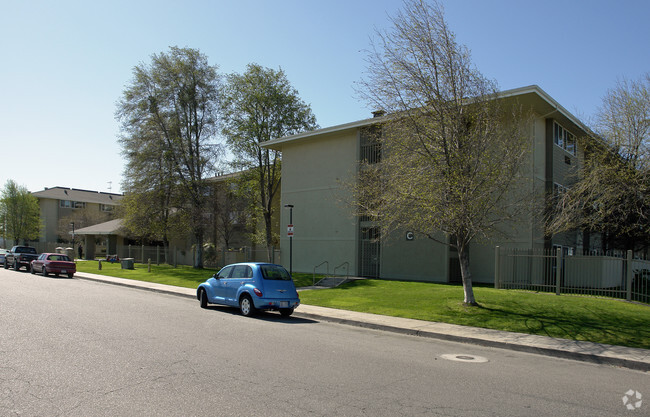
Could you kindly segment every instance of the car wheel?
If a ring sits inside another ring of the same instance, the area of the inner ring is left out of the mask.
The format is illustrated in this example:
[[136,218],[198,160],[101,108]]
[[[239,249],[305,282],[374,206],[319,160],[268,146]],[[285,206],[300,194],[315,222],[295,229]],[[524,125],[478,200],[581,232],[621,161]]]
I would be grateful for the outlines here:
[[67,274],[68,278],[73,278],[74,274],[73,273],[69,273]]
[[199,297],[200,303],[201,308],[205,308],[204,309],[208,307],[208,300],[206,291],[203,289],[201,289],[199,293]]
[[294,309],[292,308],[282,308],[284,309],[280,309],[280,314],[284,317],[288,317],[292,315],[294,311]]
[[34,271],[33,265],[30,269],[30,273],[33,274],[35,274],[35,269]]
[[5,259],[4,265],[4,269],[8,269],[9,267],[9,266],[6,260]]
[[14,261],[13,268],[15,271],[19,271],[20,267],[18,263],[19,262]]
[[42,265],[42,269],[41,272],[42,276],[47,277],[48,275],[45,265]]
[[252,300],[250,296],[246,294],[244,294],[240,299],[240,310],[243,316],[249,317],[255,314],[255,307]]

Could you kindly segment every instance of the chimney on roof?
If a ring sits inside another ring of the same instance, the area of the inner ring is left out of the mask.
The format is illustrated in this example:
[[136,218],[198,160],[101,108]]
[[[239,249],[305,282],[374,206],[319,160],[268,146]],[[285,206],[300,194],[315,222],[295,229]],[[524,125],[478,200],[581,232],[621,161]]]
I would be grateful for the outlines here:
[[386,114],[385,110],[380,109],[372,112],[374,118],[381,117],[385,115]]

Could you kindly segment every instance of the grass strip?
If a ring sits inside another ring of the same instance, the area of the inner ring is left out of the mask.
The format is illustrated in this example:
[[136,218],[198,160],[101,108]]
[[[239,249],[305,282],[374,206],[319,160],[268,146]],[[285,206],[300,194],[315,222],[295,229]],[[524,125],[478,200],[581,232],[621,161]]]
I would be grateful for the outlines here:
[[309,290],[300,292],[301,303],[392,316],[439,322],[577,340],[650,349],[650,306],[625,302],[620,300],[580,296],[572,296],[530,292],[518,290],[498,290],[486,287],[474,287],[474,293],[481,307],[468,307],[463,304],[463,286],[431,283],[386,281],[382,280],[358,280],[330,290]]
[[[126,269],[122,269],[119,262],[113,263],[102,261],[102,268],[100,271],[98,261],[77,261],[77,271],[96,274],[163,284],[189,288],[197,288],[199,284],[205,281],[220,270],[213,268],[195,269],[190,266],[178,265],[175,269],[173,266],[165,264],[157,265],[151,264],[151,272],[148,272],[148,265],[144,264],[136,263],[133,270]],[[300,287],[312,285],[312,274],[294,273],[293,277],[295,286]],[[316,278],[318,281],[319,277],[317,274]]]

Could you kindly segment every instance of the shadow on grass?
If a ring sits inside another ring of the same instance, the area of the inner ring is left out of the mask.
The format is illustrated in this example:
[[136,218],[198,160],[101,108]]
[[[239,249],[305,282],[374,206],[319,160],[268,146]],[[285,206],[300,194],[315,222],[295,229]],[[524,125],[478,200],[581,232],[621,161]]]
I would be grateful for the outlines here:
[[522,303],[513,302],[510,307],[491,307],[483,305],[478,308],[487,311],[494,320],[505,322],[518,322],[523,324],[526,333],[550,336],[573,340],[600,340],[604,343],[633,345],[637,347],[650,348],[650,332],[647,326],[648,322],[627,317],[623,323],[620,318],[594,308],[584,307],[577,311],[573,309],[569,316],[563,307],[552,304],[545,304],[543,308]]

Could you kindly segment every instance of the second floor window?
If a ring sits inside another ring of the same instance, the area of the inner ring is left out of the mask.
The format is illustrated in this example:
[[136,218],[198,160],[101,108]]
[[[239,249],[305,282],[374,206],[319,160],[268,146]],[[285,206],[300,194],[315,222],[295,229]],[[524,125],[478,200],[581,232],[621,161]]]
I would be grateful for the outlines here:
[[563,149],[569,153],[575,156],[576,154],[576,137],[571,133],[556,122],[554,122],[553,132],[554,142],[557,146]]
[[381,126],[375,126],[366,127],[361,129],[360,142],[361,151],[360,155],[360,159],[365,162],[371,164],[377,163],[381,161]]
[[87,207],[85,202],[81,202],[68,200],[60,200],[60,207],[63,208],[68,208],[79,209]]

